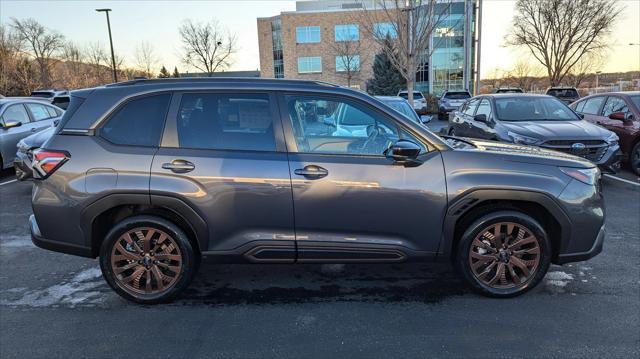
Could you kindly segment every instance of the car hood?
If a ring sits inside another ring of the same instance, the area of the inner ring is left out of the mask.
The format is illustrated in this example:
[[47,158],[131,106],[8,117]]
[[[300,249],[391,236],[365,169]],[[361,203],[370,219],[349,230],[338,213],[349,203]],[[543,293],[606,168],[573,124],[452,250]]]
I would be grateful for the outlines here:
[[30,148],[38,148],[42,146],[42,144],[54,134],[56,127],[51,127],[37,133],[31,135],[23,139],[23,142]]
[[515,121],[511,122],[505,121],[500,122],[508,132],[510,131],[524,136],[547,140],[558,139],[600,139],[604,140],[610,136],[611,132],[603,128],[590,123],[584,120],[574,121]]
[[508,157],[508,160],[518,162],[581,168],[590,168],[596,166],[585,159],[565,153],[542,148],[538,147],[508,143],[492,141],[478,140],[465,138],[464,141],[472,144],[475,148],[466,147],[459,149],[466,151],[475,151],[495,155],[500,155]]

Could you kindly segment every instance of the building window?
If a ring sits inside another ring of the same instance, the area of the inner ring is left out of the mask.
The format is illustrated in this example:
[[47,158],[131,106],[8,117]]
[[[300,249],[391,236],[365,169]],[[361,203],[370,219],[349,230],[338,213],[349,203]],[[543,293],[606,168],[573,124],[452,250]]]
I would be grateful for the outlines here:
[[360,60],[359,55],[348,55],[346,56],[336,56],[336,72],[351,72],[360,70]]
[[273,56],[274,78],[284,78],[283,52],[282,47],[281,25],[281,21],[278,17],[278,19],[274,19],[271,23],[272,31],[272,44]]
[[375,37],[379,39],[383,39],[387,37],[387,36],[392,39],[398,38],[397,37],[397,31],[393,23],[377,23],[375,24],[374,25],[374,33]]
[[320,42],[320,26],[304,26],[302,27],[296,27],[296,43],[316,43]]
[[359,41],[359,26],[355,24],[351,24],[347,25],[335,25],[335,41]]
[[321,57],[298,57],[298,73],[320,73],[322,70],[321,61]]

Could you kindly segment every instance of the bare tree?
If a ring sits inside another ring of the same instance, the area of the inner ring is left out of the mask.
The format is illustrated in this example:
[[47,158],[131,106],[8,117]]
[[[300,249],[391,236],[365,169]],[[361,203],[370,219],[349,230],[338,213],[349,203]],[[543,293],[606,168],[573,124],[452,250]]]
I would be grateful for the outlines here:
[[433,0],[380,0],[375,7],[361,12],[361,21],[366,24],[365,29],[380,46],[384,49],[385,36],[380,36],[375,23],[384,23],[389,24],[395,36],[393,51],[385,50],[392,64],[406,80],[409,99],[409,103],[413,101],[413,92],[416,74],[422,58],[430,58],[434,49],[429,47],[430,40],[434,31],[442,22],[449,11],[450,0],[437,1]]
[[599,70],[603,67],[605,60],[605,56],[601,53],[594,52],[590,54],[583,56],[576,64],[566,76],[566,82],[570,85],[577,88],[588,78],[594,77],[595,72]]
[[512,69],[508,72],[507,79],[509,82],[522,89],[526,91],[530,91],[537,78],[541,76],[541,71],[540,67],[525,60],[518,60],[514,65]]
[[157,67],[158,59],[152,46],[152,45],[147,42],[143,41],[136,46],[134,55],[136,66],[140,71],[144,72],[146,77],[152,77],[156,67]]
[[184,51],[183,62],[186,64],[206,73],[210,75],[217,70],[222,70],[228,68],[231,64],[231,57],[237,50],[236,39],[235,35],[230,33],[219,25],[217,21],[213,20],[207,23],[194,22],[190,20],[185,20],[179,28],[179,32]]
[[19,42],[15,36],[4,26],[0,24],[0,94],[8,95],[14,91],[15,85],[15,73],[17,62],[19,58],[19,49],[20,47]]
[[360,39],[345,32],[346,33],[340,35],[341,41],[330,42],[330,47],[337,57],[336,62],[336,72],[339,76],[343,76],[346,80],[349,87],[351,87],[353,81],[360,78],[360,71],[366,62],[366,57],[360,57],[360,53],[366,50],[363,43]]
[[94,42],[89,44],[86,48],[86,60],[91,66],[93,70],[93,75],[95,79],[99,83],[104,83],[105,75],[105,71],[109,69],[108,58],[105,50],[101,43],[97,42]]
[[15,30],[23,50],[30,55],[34,57],[39,67],[41,84],[46,87],[50,87],[52,82],[51,77],[51,69],[55,59],[52,57],[64,46],[64,36],[56,31],[52,31],[47,29],[35,20],[31,18],[20,20],[13,17],[11,27]]
[[602,50],[607,46],[606,39],[612,29],[621,10],[615,0],[518,0],[515,7],[516,13],[513,19],[513,31],[506,38],[507,44],[514,46],[523,46],[529,49],[534,58],[546,68],[551,86],[558,86],[583,56]]

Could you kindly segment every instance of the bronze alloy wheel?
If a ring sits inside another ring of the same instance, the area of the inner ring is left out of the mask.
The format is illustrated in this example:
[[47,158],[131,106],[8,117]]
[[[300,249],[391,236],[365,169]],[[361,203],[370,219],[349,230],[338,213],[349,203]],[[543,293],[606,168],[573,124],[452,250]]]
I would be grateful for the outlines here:
[[469,256],[469,260],[473,275],[482,283],[487,286],[498,289],[510,289],[525,283],[534,276],[540,264],[541,252],[538,240],[529,229],[521,224],[510,222],[499,222],[484,229],[475,237],[471,245]]
[[162,230],[148,227],[140,227],[127,231],[117,239],[111,251],[111,266],[116,282],[120,287],[134,296],[145,295],[155,295],[167,291],[176,283],[182,272],[182,258],[180,250],[175,240]]

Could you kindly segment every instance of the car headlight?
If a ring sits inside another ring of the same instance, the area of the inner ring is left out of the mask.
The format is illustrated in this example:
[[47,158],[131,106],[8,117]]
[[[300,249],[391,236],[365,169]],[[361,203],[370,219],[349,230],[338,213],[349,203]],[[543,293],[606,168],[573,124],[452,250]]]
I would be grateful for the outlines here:
[[610,136],[605,140],[608,144],[610,146],[614,146],[618,144],[619,137],[614,133],[612,132]]
[[22,140],[20,140],[17,145],[18,152],[25,153],[31,148]]
[[535,138],[524,136],[510,131],[506,134],[512,139],[514,143],[519,144],[533,145],[537,144],[541,142],[541,140]]
[[582,169],[563,167],[558,168],[566,174],[571,177],[577,180],[586,184],[593,185],[597,182],[600,177],[600,170],[596,167],[592,168]]

